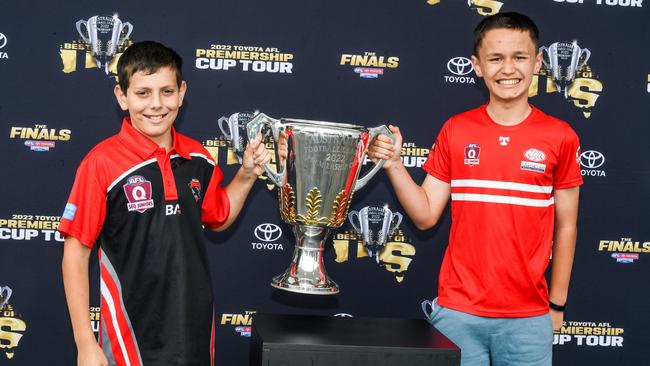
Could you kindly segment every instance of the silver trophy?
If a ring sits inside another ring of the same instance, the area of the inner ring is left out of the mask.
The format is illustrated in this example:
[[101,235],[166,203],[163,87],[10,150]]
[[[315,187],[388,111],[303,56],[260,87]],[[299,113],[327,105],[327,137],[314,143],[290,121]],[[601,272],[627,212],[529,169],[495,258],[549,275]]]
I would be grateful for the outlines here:
[[326,274],[323,255],[324,244],[331,230],[340,227],[345,221],[353,194],[367,183],[383,166],[384,161],[379,161],[365,176],[358,178],[369,143],[377,135],[384,134],[394,139],[393,135],[385,125],[371,128],[348,124],[294,119],[274,119],[259,113],[247,125],[249,140],[265,127],[270,128],[274,138],[277,172],[265,165],[266,174],[278,188],[280,215],[283,221],[292,226],[296,241],[292,262],[284,273],[273,278],[271,285],[276,288],[298,293],[326,295],[338,293],[340,287]]
[[106,74],[109,74],[108,66],[117,52],[118,48],[123,44],[130,35],[134,27],[128,22],[124,23],[119,19],[117,14],[111,15],[98,15],[91,17],[87,20],[80,20],[76,22],[76,27],[80,36],[88,46],[99,68],[103,67]]
[[575,40],[571,43],[565,42],[556,42],[547,47],[540,47],[540,52],[542,52],[542,60],[545,67],[551,71],[553,80],[559,92],[563,94],[568,99],[568,90],[575,78],[576,73],[581,70],[590,58],[591,52],[585,48],[580,48]]
[[400,213],[391,211],[387,206],[380,207],[372,206],[367,206],[358,211],[351,211],[348,216],[350,222],[353,227],[362,237],[366,248],[370,257],[374,257],[378,264],[380,261],[380,253],[384,247],[389,236],[392,235],[401,222],[403,217]]
[[233,150],[240,164],[242,163],[243,154],[248,142],[248,137],[246,127],[247,124],[257,112],[238,112],[231,115],[227,118],[222,116],[218,121],[219,127],[223,134],[230,142]]

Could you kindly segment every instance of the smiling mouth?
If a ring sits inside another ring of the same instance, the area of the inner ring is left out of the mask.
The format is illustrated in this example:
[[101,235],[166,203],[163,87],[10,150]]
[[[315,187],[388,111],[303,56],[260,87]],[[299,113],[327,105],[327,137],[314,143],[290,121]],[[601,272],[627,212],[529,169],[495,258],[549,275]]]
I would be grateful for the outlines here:
[[496,82],[500,85],[504,85],[507,86],[516,85],[520,83],[521,81],[521,79],[501,79],[503,80],[499,80]]
[[154,122],[159,122],[163,120],[167,115],[167,113],[163,114],[151,115],[144,114],[145,117]]

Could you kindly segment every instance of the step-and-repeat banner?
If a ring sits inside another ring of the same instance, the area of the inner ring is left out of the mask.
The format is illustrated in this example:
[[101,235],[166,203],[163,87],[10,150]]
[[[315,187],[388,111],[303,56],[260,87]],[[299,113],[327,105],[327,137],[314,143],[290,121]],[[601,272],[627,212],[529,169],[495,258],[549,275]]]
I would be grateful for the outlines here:
[[[581,192],[577,250],[564,327],[554,337],[554,359],[556,365],[650,365],[647,347],[650,342],[649,292],[650,230],[647,211],[650,204],[650,112],[650,2],[641,0],[505,0],[211,1],[70,1],[8,1],[0,5],[0,161],[5,170],[0,188],[0,365],[74,365],[76,353],[62,287],[61,264],[63,238],[56,231],[79,161],[95,144],[119,130],[122,114],[113,95],[117,58],[133,41],[157,40],[177,50],[184,59],[184,75],[189,87],[186,100],[176,124],[179,131],[202,142],[218,162],[228,181],[240,167],[218,122],[236,112],[259,110],[273,117],[290,117],[374,126],[391,123],[400,126],[404,136],[403,161],[418,182],[425,178],[421,167],[443,122],[451,116],[486,102],[487,91],[470,64],[474,27],[485,15],[517,10],[530,15],[538,24],[546,63],[530,87],[531,104],[570,123],[582,139],[580,162],[585,182]],[[369,256],[349,219],[326,240],[325,266],[342,291],[335,296],[307,296],[276,290],[269,285],[271,278],[285,270],[292,256],[294,238],[290,227],[279,218],[277,191],[260,179],[237,223],[225,233],[206,233],[216,300],[216,357],[219,365],[247,365],[252,315],[257,312],[366,317],[421,318],[420,301],[437,296],[437,275],[448,239],[449,211],[435,228],[422,232],[406,217],[388,239],[379,261]],[[387,205],[393,212],[403,212],[382,171],[368,185],[356,193],[350,210]],[[99,314],[98,267],[93,258],[90,317],[97,331]],[[102,54],[93,51],[93,45],[105,48],[112,36],[112,49]],[[559,69],[570,81],[554,76]],[[97,43],[87,28],[96,28]]]

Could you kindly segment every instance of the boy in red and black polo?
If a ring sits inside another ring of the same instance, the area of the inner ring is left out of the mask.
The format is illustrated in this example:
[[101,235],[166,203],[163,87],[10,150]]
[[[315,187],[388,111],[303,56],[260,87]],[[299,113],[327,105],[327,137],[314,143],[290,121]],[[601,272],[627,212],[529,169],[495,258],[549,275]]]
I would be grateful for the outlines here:
[[[259,137],[251,141],[245,152],[242,166],[227,187],[221,188],[223,176],[218,166],[200,143],[175,131],[173,123],[182,104],[186,88],[181,72],[182,61],[176,52],[156,42],[139,42],[125,50],[118,63],[119,82],[114,91],[121,108],[130,114],[123,120],[120,132],[98,144],[83,160],[79,168],[59,228],[65,236],[63,266],[63,277],[80,365],[213,365],[213,347],[214,325],[212,286],[202,226],[218,231],[226,229],[238,215],[252,186],[270,158]],[[95,340],[89,319],[88,263],[91,249],[97,242],[100,264],[101,309],[100,344]]]

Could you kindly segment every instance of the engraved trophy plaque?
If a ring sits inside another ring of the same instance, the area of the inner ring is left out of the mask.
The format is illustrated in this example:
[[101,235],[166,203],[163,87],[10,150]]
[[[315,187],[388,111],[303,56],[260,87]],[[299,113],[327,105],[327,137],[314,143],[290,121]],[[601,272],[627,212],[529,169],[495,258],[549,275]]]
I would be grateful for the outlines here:
[[127,39],[133,30],[133,26],[129,22],[124,23],[119,19],[117,14],[111,15],[98,15],[91,17],[87,20],[81,20],[77,21],[76,26],[78,32],[81,37],[88,46],[99,68],[103,68],[106,74],[109,75],[109,66],[118,49]]
[[580,48],[575,40],[571,43],[565,42],[556,42],[547,47],[543,46],[538,49],[542,52],[542,61],[544,65],[551,73],[554,82],[559,92],[568,98],[568,90],[575,78],[576,72],[580,71],[590,58],[591,52],[585,48]]
[[378,264],[380,261],[380,253],[384,247],[389,236],[392,235],[401,222],[403,217],[400,213],[391,211],[387,206],[380,207],[372,206],[362,208],[358,211],[351,211],[348,216],[351,224],[357,233],[361,235],[363,239],[365,247],[370,257],[374,257]]
[[280,217],[292,227],[296,240],[292,262],[284,273],[273,278],[271,285],[279,289],[306,294],[328,295],[338,293],[340,288],[326,273],[323,256],[324,244],[331,230],[338,228],[344,223],[354,192],[363,187],[383,166],[384,161],[380,160],[365,176],[358,178],[370,141],[377,135],[384,134],[394,139],[393,135],[385,125],[369,128],[356,125],[296,119],[274,119],[259,113],[247,124],[249,140],[265,127],[270,128],[274,139],[277,172],[265,165],[266,174],[278,188]]

